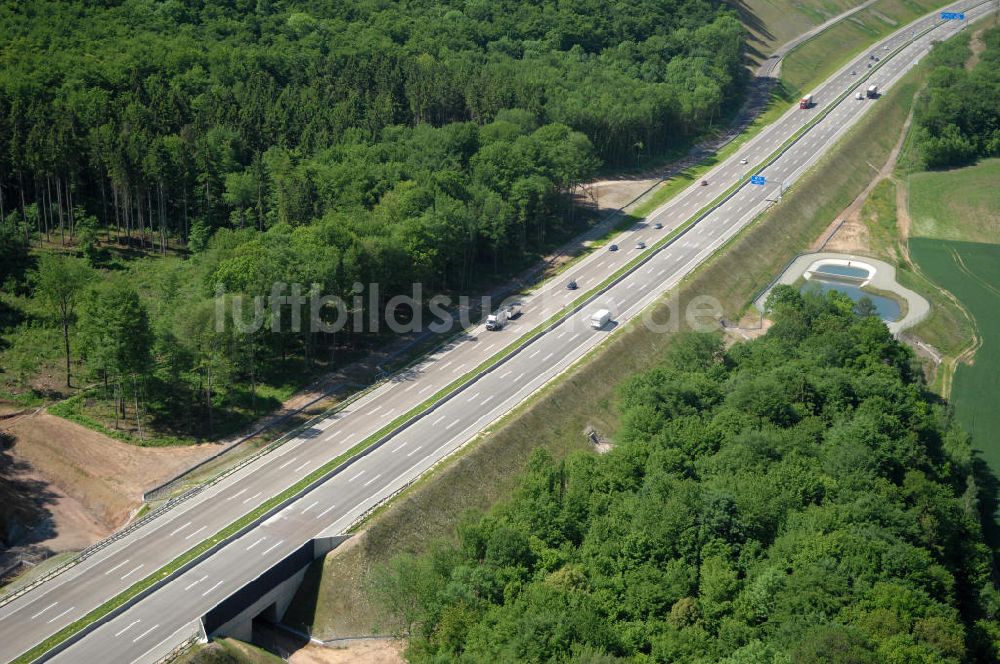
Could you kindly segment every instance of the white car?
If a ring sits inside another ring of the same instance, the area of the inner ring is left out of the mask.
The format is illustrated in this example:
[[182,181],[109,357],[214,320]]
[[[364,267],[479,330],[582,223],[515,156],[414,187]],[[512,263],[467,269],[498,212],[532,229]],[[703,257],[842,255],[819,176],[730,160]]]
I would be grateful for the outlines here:
[[864,95],[861,91],[857,92],[857,93],[855,98],[858,100],[862,100],[864,99]]
[[742,165],[744,165],[748,164],[748,159],[744,158],[740,161],[741,166]]

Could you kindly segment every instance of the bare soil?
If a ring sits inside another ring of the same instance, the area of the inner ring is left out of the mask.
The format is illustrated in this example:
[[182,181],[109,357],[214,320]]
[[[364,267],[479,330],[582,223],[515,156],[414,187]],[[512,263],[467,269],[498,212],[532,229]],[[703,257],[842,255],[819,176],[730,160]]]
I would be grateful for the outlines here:
[[311,643],[291,654],[287,661],[291,664],[402,664],[406,661],[403,656],[405,645],[403,641],[394,639],[348,641],[337,645],[321,646]]
[[14,445],[5,452],[10,462],[10,480],[33,487],[36,491],[20,496],[27,501],[32,501],[40,522],[23,539],[23,543],[57,552],[84,548],[124,525],[141,506],[143,492],[210,454],[217,448],[210,444],[169,448],[144,448],[118,441],[43,411],[38,411],[1,424],[3,430],[14,437]]
[[970,40],[970,45],[971,54],[964,64],[965,70],[972,70],[979,62],[981,54],[985,49],[986,45],[981,39],[984,28],[980,28],[973,33]]

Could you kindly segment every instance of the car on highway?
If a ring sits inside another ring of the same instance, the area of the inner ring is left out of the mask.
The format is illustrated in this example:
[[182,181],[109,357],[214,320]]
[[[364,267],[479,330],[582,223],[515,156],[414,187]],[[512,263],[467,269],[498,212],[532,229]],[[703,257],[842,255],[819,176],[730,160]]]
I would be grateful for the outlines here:
[[578,287],[576,280],[572,280],[568,282],[566,286],[568,290],[576,290]]
[[612,244],[610,245],[609,245],[608,249],[613,252],[618,250],[618,248],[619,248],[617,244]]
[[856,94],[855,99],[859,100],[863,100],[865,98],[864,94],[860,91],[859,90]]
[[655,222],[653,226],[654,229],[661,229],[663,228],[663,224],[659,222]]
[[851,76],[855,76],[857,72],[855,70],[851,70],[850,74]]
[[709,184],[708,181],[703,179],[703,180],[700,181],[700,186],[706,186]]
[[642,241],[638,241],[636,244],[636,249],[642,250],[641,249],[646,249],[646,244]]
[[743,158],[740,162],[741,165],[745,165],[748,164],[748,160],[747,158]]

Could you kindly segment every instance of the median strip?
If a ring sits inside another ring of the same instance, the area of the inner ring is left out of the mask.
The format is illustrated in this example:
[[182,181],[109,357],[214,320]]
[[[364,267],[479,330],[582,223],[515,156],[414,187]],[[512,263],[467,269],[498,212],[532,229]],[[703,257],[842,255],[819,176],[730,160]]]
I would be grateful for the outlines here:
[[[392,436],[409,426],[427,411],[437,408],[469,384],[527,346],[550,329],[572,315],[649,260],[663,248],[688,231],[748,183],[742,179],[731,186],[687,221],[593,288],[503,349],[420,404],[402,415],[346,452],[313,471],[304,478],[185,552],[169,563],[91,611],[14,660],[18,664],[42,659],[67,647],[84,636],[98,621],[107,620],[206,558],[263,521],[377,448]],[[851,93],[847,90],[754,168],[758,171],[770,165],[818,123],[824,119]],[[894,51],[860,81],[867,80],[884,64],[908,46],[909,42]],[[291,434],[261,451],[264,455],[292,438]],[[325,413],[295,431],[299,433],[329,415]],[[938,27],[934,25],[913,38],[911,42]],[[377,386],[358,394],[359,398]],[[225,472],[216,481],[230,474]]]

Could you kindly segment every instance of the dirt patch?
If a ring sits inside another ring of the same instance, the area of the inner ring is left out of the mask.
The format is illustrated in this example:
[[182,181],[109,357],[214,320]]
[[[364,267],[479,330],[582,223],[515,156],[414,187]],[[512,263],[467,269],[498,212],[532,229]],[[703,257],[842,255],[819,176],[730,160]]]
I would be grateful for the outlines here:
[[965,70],[972,70],[979,62],[981,54],[985,49],[986,45],[981,39],[984,28],[980,28],[973,33],[971,37],[969,46],[971,54],[964,64]]
[[406,661],[403,655],[405,648],[405,642],[396,639],[378,640],[345,641],[343,644],[322,646],[311,643],[290,655],[287,660],[291,664],[402,664]]
[[27,543],[56,552],[83,548],[109,534],[126,523],[141,505],[144,491],[171,477],[181,470],[211,454],[217,447],[207,444],[187,447],[143,448],[118,441],[42,411],[3,424],[3,429],[14,438],[14,444],[7,452],[17,468],[12,479],[21,482],[30,482],[43,488],[49,496],[44,507],[45,516],[24,539]]

